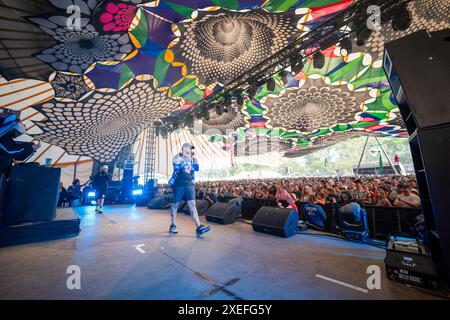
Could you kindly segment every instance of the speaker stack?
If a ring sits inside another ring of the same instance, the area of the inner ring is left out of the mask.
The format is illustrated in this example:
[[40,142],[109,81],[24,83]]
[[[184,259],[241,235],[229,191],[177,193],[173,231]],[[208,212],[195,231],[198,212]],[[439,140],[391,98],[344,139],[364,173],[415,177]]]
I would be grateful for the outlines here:
[[297,228],[299,219],[296,211],[292,209],[288,209],[272,207],[262,207],[256,214],[253,220],[252,225],[254,231],[268,234],[286,238],[293,236],[297,233]]
[[59,188],[61,168],[51,168],[32,166],[12,166],[7,193],[5,209],[2,220],[4,225],[14,225],[26,222],[34,222],[52,220],[56,217],[56,210],[59,194]]
[[205,215],[207,221],[213,222],[225,225],[234,223],[235,222],[240,211],[239,207],[233,204],[217,202],[209,208]]
[[450,29],[430,33],[424,30],[409,35],[386,44],[383,65],[402,117],[409,135],[409,141],[422,204],[422,211],[424,216],[427,232],[427,244],[442,280],[450,287],[450,216],[448,211],[450,190],[450,102],[450,59]]

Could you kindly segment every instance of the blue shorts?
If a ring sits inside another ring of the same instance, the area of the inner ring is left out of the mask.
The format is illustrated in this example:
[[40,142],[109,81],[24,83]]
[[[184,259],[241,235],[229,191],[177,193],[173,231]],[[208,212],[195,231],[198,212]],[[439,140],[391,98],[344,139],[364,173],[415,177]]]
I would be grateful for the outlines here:
[[195,200],[195,188],[194,184],[189,186],[175,186],[173,192],[174,192],[174,196],[173,203],[178,203],[184,200],[188,201]]

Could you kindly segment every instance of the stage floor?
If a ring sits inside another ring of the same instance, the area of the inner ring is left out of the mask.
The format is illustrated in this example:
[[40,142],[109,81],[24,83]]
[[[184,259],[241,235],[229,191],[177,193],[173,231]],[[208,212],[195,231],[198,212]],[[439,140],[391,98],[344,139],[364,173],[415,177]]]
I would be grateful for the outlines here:
[[[251,225],[241,222],[225,226],[212,224],[212,231],[202,239],[196,238],[194,224],[189,216],[179,215],[177,223],[179,235],[168,235],[169,211],[158,211],[132,206],[106,206],[104,215],[96,215],[93,207],[79,207],[76,212],[82,217],[81,233],[78,237],[60,240],[9,247],[0,249],[0,299],[433,299],[434,297],[418,290],[390,281],[386,278],[383,264],[384,250],[365,245],[312,235],[299,235],[286,239],[253,232]],[[72,265],[80,266],[81,273],[81,290],[68,290],[66,283],[68,277],[67,268]],[[372,265],[381,267],[381,289],[367,290],[367,268]]]

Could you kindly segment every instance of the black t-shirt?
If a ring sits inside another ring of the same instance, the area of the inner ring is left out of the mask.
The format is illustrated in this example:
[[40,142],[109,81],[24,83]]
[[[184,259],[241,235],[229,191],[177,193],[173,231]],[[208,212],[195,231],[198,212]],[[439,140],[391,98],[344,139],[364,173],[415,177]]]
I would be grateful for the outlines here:
[[192,176],[190,172],[188,173],[185,171],[181,171],[178,175],[176,180],[175,183],[175,187],[182,186],[194,186]]
[[175,182],[175,187],[180,186],[192,186],[194,185],[193,181],[193,177],[191,173],[192,168],[193,164],[188,162],[187,163],[185,170],[181,170],[178,175]]
[[111,179],[109,174],[107,173],[101,172],[96,175],[95,176],[93,182],[94,188],[99,189],[106,189],[110,180]]

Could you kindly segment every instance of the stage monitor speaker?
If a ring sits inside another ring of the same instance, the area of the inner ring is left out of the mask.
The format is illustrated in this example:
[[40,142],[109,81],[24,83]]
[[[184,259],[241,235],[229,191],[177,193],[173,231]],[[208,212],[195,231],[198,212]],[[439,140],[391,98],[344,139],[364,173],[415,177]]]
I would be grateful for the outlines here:
[[274,207],[262,207],[256,214],[253,220],[252,225],[254,231],[278,236],[287,238],[292,236],[297,233],[298,220],[299,222],[298,214],[295,210],[291,209],[278,208]]
[[[206,200],[194,200],[196,201],[196,205],[199,216],[205,215],[210,206],[209,202]],[[180,204],[177,212],[179,213],[190,214],[189,208],[186,201],[182,201]]]
[[3,217],[3,225],[14,225],[26,222],[33,222],[51,220],[56,217],[56,210],[59,194],[59,187],[61,172],[61,168],[53,168],[19,165],[21,166],[13,166],[11,171],[7,195],[7,200]]
[[217,202],[211,206],[208,210],[205,215],[207,221],[213,222],[225,225],[234,223],[240,211],[239,207],[233,204]]
[[[415,121],[415,128],[427,128],[450,123],[450,108],[449,104],[450,98],[450,79],[449,75],[450,65],[450,41],[450,29],[428,33],[425,29],[385,44],[385,50],[383,66],[385,70],[395,98],[398,103],[400,111],[410,134],[414,131],[409,129],[409,121]],[[408,116],[411,112],[413,117]]]

